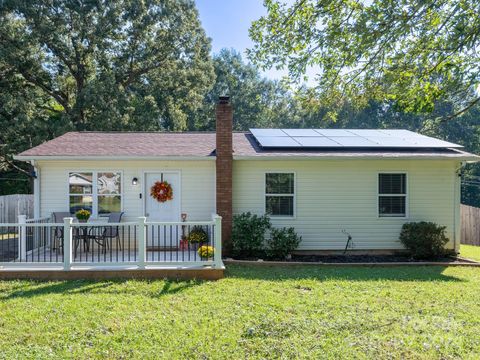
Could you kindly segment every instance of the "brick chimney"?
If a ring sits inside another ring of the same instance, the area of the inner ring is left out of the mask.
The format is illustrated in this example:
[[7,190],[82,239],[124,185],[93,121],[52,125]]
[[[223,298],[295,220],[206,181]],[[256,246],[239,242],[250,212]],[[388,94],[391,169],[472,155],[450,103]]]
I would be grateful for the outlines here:
[[232,140],[233,118],[232,107],[228,96],[220,96],[216,109],[216,211],[222,218],[222,243],[223,255],[229,255],[231,248],[232,218],[232,183],[233,147]]

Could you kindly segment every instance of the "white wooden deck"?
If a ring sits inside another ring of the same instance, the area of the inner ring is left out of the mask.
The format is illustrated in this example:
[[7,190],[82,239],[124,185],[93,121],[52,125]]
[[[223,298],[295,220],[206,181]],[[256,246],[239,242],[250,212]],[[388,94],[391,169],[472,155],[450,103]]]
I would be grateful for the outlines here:
[[[83,224],[73,223],[72,218],[66,218],[63,223],[47,223],[48,219],[27,220],[23,218],[21,222],[0,224],[0,277],[29,276],[47,278],[73,278],[114,276],[118,275],[130,277],[143,276],[150,277],[205,278],[217,279],[222,277],[224,267],[221,257],[221,218],[215,214],[210,221],[161,223],[157,222],[147,222],[142,218],[135,222]],[[207,232],[211,249],[211,258],[201,258],[197,251],[198,244],[191,244],[180,239],[177,235],[196,227],[203,227]],[[117,236],[108,236],[108,229],[115,229]],[[98,236],[89,236],[90,232]],[[84,227],[90,229],[86,233]]]

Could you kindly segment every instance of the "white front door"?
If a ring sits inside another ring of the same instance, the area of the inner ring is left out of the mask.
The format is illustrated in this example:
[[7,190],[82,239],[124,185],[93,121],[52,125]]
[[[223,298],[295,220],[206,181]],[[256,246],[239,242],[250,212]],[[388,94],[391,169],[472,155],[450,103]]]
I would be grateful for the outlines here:
[[[145,180],[145,215],[150,222],[177,222],[181,220],[180,185],[180,172],[164,172],[146,173]],[[180,235],[176,226],[152,226],[147,233],[147,247],[177,247],[179,243]],[[173,194],[173,199],[162,203],[158,201],[150,196],[150,188],[158,181],[166,181],[172,186]]]

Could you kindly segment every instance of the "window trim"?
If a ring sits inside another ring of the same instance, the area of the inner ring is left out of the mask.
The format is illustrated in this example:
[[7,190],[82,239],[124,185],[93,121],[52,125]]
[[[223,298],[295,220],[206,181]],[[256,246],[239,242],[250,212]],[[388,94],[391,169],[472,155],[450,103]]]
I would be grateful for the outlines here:
[[[91,216],[93,219],[104,218],[108,217],[108,214],[98,215],[98,185],[97,181],[98,177],[98,173],[112,172],[113,173],[120,173],[121,179],[121,188],[120,192],[121,204],[121,211],[124,211],[124,191],[125,182],[123,170],[109,169],[98,169],[94,170],[90,169],[81,169],[70,169],[66,171],[66,187],[67,191],[66,195],[67,210],[70,211],[70,195],[82,195],[80,194],[71,194],[69,185],[69,177],[70,173],[92,173],[93,178],[92,181],[92,212]],[[74,217],[74,214],[71,215]]]
[[[295,171],[287,170],[275,170],[271,171],[265,171],[263,178],[263,213],[268,216],[272,219],[296,219],[297,209],[297,203],[296,199],[297,189],[297,177]],[[293,194],[267,194],[266,189],[267,174],[285,174],[285,173],[289,174],[293,174],[294,179]],[[266,207],[266,196],[293,196],[293,215],[275,215],[267,214]]]
[[[403,219],[401,220],[409,219],[409,195],[410,191],[409,186],[410,182],[409,181],[409,175],[407,171],[395,170],[390,171],[386,170],[384,171],[378,171],[376,174],[376,203],[377,219]],[[380,194],[380,174],[405,174],[405,194]],[[380,215],[379,200],[381,196],[401,197],[405,197],[405,215],[401,216],[391,215]]]

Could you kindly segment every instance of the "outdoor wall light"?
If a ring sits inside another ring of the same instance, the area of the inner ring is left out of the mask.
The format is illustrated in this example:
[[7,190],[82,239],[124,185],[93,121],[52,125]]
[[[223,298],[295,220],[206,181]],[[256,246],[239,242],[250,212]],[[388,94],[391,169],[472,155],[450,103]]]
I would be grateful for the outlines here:
[[135,176],[132,180],[132,185],[134,185],[134,186],[138,184],[138,178],[136,177]]

